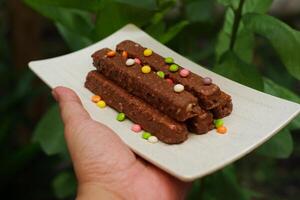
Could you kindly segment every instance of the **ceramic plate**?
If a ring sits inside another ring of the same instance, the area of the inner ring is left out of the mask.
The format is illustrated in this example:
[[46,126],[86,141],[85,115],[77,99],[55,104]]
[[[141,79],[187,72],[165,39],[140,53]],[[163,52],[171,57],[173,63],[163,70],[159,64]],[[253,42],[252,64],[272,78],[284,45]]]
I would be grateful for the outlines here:
[[[196,64],[173,51],[160,43],[151,37],[134,25],[129,24],[108,37],[91,46],[70,54],[45,60],[35,61],[29,63],[30,69],[48,85],[52,88],[59,86],[65,86],[73,89],[80,97],[86,109],[95,120],[105,124],[115,131],[124,142],[136,153],[145,159],[164,170],[182,180],[188,181],[204,176],[217,170],[242,157],[262,144],[282,128],[298,114],[300,110],[300,106],[298,104],[265,94],[230,80],[214,73]],[[167,145],[161,142],[153,144],[141,139],[140,135],[134,133],[130,130],[132,122],[128,120],[122,123],[115,120],[117,112],[110,108],[100,109],[90,100],[92,93],[84,87],[85,78],[88,72],[94,69],[92,63],[91,54],[97,50],[106,47],[114,49],[117,44],[126,39],[130,39],[150,48],[165,57],[169,56],[174,58],[177,63],[199,75],[211,77],[216,84],[220,86],[222,90],[226,92],[232,96],[234,108],[232,114],[224,119],[226,125],[228,129],[227,134],[222,135],[213,130],[204,135],[196,135],[190,134],[188,140],[181,144],[177,145]]]

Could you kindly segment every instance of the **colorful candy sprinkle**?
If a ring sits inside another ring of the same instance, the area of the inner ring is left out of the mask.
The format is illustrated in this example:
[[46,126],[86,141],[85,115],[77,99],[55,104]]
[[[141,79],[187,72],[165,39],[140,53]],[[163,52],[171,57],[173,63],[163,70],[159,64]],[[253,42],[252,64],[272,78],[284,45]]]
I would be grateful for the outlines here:
[[151,136],[148,138],[148,142],[153,143],[157,143],[158,142],[158,138],[155,136]]
[[101,99],[101,97],[97,95],[93,95],[95,96],[92,96],[91,100],[93,101],[91,102],[98,103]]
[[135,63],[140,64],[141,64],[141,62],[139,58],[134,58],[135,62]]
[[144,56],[151,56],[153,52],[152,51],[152,50],[148,48],[144,50]]
[[172,64],[171,66],[170,64],[169,71],[174,72],[178,71],[179,67],[177,64]]
[[168,78],[166,79],[165,79],[168,83],[172,85],[173,84],[173,80]]
[[190,71],[186,69],[181,69],[179,74],[180,74],[181,77],[187,77],[190,73]]
[[140,132],[142,129],[140,125],[138,124],[133,124],[131,128],[132,131],[136,132]]
[[183,91],[184,91],[184,86],[181,84],[176,84],[176,86],[175,84],[173,88],[175,92],[179,93]]
[[116,52],[111,50],[112,51],[107,52],[107,54],[105,54],[109,57],[112,57],[116,55]]
[[225,134],[227,132],[227,128],[224,126],[219,126],[221,127],[217,128],[217,132],[221,134]]
[[224,122],[222,119],[216,119],[215,121],[214,119],[214,124],[216,128],[218,128],[222,126],[223,126]]
[[165,73],[162,71],[157,71],[156,73],[160,78],[164,78],[165,77]]
[[174,63],[174,62],[173,58],[169,57],[166,57],[165,59],[165,63],[170,64]]
[[203,78],[203,83],[206,85],[210,85],[212,83],[212,79],[208,77],[204,77],[206,78]]
[[151,133],[144,131],[142,134],[142,138],[147,140],[151,135]]
[[148,65],[146,65],[141,68],[142,73],[150,73],[151,71],[151,67]]
[[128,52],[127,51],[123,51],[122,53],[122,57],[126,59],[128,56]]
[[131,66],[135,64],[135,60],[130,58],[126,60],[126,64],[127,66]]
[[106,106],[106,105],[105,101],[101,100],[98,102],[97,101],[97,106],[100,108],[105,108]]
[[119,121],[124,121],[126,117],[124,113],[118,113],[117,117],[115,118]]

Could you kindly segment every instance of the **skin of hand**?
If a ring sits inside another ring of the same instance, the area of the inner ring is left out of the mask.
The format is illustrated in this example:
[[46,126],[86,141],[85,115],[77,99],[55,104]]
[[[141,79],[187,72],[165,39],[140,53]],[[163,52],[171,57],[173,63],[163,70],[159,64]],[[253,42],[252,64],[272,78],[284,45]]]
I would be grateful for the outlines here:
[[56,87],[52,92],[54,98],[59,103],[61,115],[65,129],[65,137],[74,167],[78,183],[77,199],[83,199],[87,200],[92,199],[136,199],[151,200],[155,199],[164,200],[171,200],[184,199],[187,191],[191,184],[180,181],[145,161],[133,153],[110,128],[92,119],[84,108],[78,96],[70,89],[63,87]]

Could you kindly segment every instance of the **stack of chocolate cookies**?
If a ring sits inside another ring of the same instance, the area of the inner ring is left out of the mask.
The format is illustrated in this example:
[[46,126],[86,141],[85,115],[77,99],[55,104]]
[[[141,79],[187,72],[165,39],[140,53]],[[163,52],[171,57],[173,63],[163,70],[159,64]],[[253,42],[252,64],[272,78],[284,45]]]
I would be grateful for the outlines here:
[[213,119],[217,119],[222,118],[230,114],[232,110],[232,104],[231,97],[227,94],[221,91],[217,85],[213,84],[210,78],[203,78],[175,64],[172,58],[165,58],[146,48],[132,41],[127,40],[117,44],[116,51],[106,48],[102,49],[96,52],[92,55],[93,63],[97,70],[89,72],[86,79],[85,87],[105,100],[107,104],[118,111],[126,114],[126,116],[134,122],[141,125],[143,129],[150,132],[163,142],[170,144],[180,143],[186,140],[189,131],[196,134],[203,134],[214,128]]

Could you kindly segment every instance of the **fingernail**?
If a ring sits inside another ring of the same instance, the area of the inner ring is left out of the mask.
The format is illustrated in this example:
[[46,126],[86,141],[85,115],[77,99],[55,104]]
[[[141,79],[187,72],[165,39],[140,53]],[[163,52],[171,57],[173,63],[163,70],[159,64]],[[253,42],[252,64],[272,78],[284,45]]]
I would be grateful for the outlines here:
[[58,96],[55,90],[51,90],[53,91],[51,92],[53,97],[57,102],[58,100]]

